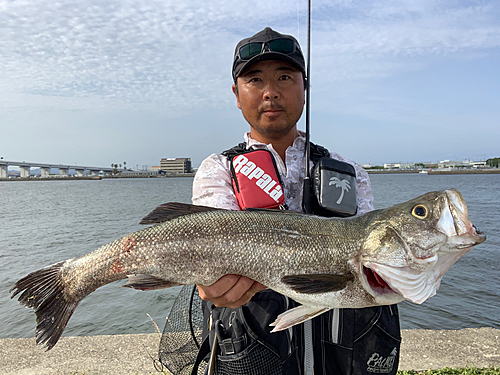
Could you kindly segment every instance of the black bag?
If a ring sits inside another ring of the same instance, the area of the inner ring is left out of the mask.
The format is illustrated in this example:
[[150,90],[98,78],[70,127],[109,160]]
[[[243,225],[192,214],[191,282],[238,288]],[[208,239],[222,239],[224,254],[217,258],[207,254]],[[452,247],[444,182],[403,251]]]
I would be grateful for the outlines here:
[[353,216],[356,214],[357,210],[356,174],[353,166],[347,163],[328,157],[322,157],[314,166],[311,174],[312,182],[312,209],[314,214],[327,217],[338,216],[342,217]]
[[[206,325],[203,334],[205,347],[205,353],[200,352],[200,357],[207,358],[210,348],[214,347],[213,343],[217,339],[215,363],[215,375],[299,375],[299,353],[297,353],[297,338],[292,334],[293,330],[286,330],[270,334],[271,329],[270,325],[281,312],[298,305],[286,297],[271,290],[267,289],[258,293],[252,298],[252,302],[236,309],[224,308],[217,308],[210,302],[202,302],[205,319],[209,319],[210,324]],[[208,340],[209,345],[205,345]]]

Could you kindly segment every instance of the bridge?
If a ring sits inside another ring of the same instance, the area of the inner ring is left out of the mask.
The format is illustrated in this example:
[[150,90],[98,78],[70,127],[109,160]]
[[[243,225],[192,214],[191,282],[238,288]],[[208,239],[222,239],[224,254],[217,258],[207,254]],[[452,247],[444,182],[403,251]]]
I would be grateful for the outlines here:
[[87,171],[91,175],[97,175],[101,172],[108,174],[112,174],[113,168],[109,167],[95,167],[74,165],[54,164],[50,164],[44,163],[7,161],[2,159],[0,162],[0,178],[8,178],[8,170],[9,166],[17,166],[20,170],[20,178],[26,178],[30,177],[30,172],[31,168],[41,168],[41,177],[49,177],[51,168],[59,169],[60,176],[68,176],[69,169],[75,170],[77,176],[84,176],[84,172]]

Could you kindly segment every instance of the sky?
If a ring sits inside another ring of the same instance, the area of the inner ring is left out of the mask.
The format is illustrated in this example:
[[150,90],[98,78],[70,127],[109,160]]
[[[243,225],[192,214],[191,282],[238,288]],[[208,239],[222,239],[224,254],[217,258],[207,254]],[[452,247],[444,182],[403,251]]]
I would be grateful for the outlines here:
[[[190,157],[195,168],[211,153],[223,151],[242,141],[242,136],[249,128],[236,104],[231,88],[231,72],[234,49],[238,41],[268,27],[297,37],[305,53],[307,49],[307,1],[275,0],[90,1],[0,0],[0,155],[4,160],[101,166],[126,162],[129,167],[158,165],[162,157]],[[312,0],[311,68],[311,140],[362,164],[382,165],[386,163],[433,162],[444,160],[481,160],[500,156],[500,2],[493,0],[464,1],[458,0]],[[305,129],[304,114],[298,126]]]

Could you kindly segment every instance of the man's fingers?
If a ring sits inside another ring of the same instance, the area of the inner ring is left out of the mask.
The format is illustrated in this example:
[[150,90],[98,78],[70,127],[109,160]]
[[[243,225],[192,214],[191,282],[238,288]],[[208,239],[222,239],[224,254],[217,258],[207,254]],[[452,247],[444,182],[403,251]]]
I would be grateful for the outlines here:
[[258,282],[254,281],[254,282],[252,286],[249,290],[250,293],[252,293],[252,297],[257,293],[267,288],[266,286]]
[[250,301],[253,296],[259,291],[262,290],[259,286],[260,284],[251,279],[247,277],[241,276],[237,283],[224,295],[220,299],[214,303],[217,307],[223,307],[236,308],[245,304]]
[[240,278],[240,275],[234,275],[230,274],[222,277],[213,284],[208,286],[198,285],[199,293],[202,300],[213,301],[215,299],[219,298],[224,295],[237,283]]
[[198,285],[199,292],[201,300],[206,300],[211,302],[218,307],[224,307],[235,308],[246,304],[258,292],[266,288],[265,286],[247,277],[235,275],[225,275],[215,283],[209,286]]
[[214,304],[218,307],[223,307],[236,308],[244,305],[249,302],[254,295],[258,292],[262,290],[266,289],[266,287],[260,283],[257,282],[250,279],[252,283],[249,289],[245,292],[244,293],[241,298],[234,302],[228,302],[223,306],[219,306],[216,304]]

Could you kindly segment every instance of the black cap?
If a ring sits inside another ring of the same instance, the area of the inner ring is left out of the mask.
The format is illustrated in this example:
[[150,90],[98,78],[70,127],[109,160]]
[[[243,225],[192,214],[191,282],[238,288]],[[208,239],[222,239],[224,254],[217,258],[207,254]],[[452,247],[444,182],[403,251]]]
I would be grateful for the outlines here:
[[[289,63],[301,71],[305,78],[305,61],[299,44],[293,36],[282,34],[275,31],[268,27],[265,28],[265,29],[248,38],[241,40],[237,45],[235,51],[232,73],[233,79],[235,82],[244,69],[251,65],[264,60],[277,60]],[[284,53],[272,51],[268,49],[263,49],[263,51],[247,60],[242,60],[240,56],[240,49],[244,46],[250,43],[262,43],[271,41],[277,39],[287,39],[293,41],[294,45],[293,51],[290,53]]]

